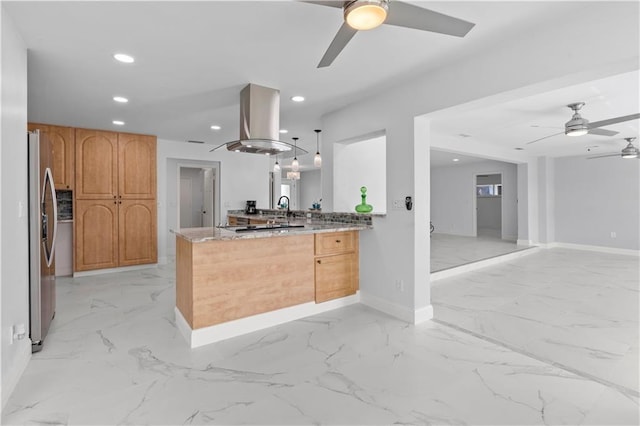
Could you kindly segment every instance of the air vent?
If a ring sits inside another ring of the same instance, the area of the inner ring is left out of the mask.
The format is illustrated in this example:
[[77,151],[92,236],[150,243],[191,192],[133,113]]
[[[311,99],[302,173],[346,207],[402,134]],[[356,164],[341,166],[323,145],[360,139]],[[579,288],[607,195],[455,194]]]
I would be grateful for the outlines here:
[[459,136],[464,138],[468,138],[472,136],[471,135],[462,133],[460,133]]
[[189,140],[186,142],[191,143],[199,144],[203,144],[206,142],[202,141],[194,140]]

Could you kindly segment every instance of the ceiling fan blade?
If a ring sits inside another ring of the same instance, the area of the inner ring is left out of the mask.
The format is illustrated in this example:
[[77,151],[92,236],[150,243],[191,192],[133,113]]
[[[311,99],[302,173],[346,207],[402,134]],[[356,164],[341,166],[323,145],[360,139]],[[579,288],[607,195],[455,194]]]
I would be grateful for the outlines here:
[[604,136],[614,136],[618,134],[619,132],[598,128],[592,128],[594,129],[589,129],[588,133],[590,134]]
[[559,135],[565,134],[563,133],[565,132],[562,132],[558,133],[543,137],[526,143],[526,145],[532,144],[539,141],[552,137]]
[[611,154],[601,155],[597,156],[587,157],[587,159],[593,159],[609,157],[619,157],[622,155],[619,153],[614,153],[616,154]]
[[342,9],[344,4],[344,1],[333,1],[329,0],[321,1],[312,1],[302,0],[301,2],[320,5],[325,6],[333,7]]
[[389,8],[388,15],[384,23],[386,24],[445,34],[454,36],[463,37],[475,26],[475,24],[427,9],[398,1],[394,1],[389,3]]
[[317,67],[317,68],[321,68],[329,66],[341,52],[347,44],[357,32],[357,30],[353,29],[345,22],[340,28],[321,60]]
[[639,113],[613,118],[596,122],[589,123],[589,128],[591,129],[610,125],[628,121],[640,118],[640,113]]

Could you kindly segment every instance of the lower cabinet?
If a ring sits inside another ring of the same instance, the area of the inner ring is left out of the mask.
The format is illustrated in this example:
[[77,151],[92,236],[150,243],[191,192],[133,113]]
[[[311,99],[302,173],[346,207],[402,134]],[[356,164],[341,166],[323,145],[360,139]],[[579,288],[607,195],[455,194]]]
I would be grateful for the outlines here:
[[74,236],[75,244],[74,271],[78,272],[91,270],[153,263],[157,262],[157,217],[155,200],[124,200],[120,201],[106,200],[76,200],[74,219],[75,229]]
[[315,302],[319,303],[355,294],[359,287],[359,263],[358,240],[358,231],[349,232],[340,232],[315,234]]

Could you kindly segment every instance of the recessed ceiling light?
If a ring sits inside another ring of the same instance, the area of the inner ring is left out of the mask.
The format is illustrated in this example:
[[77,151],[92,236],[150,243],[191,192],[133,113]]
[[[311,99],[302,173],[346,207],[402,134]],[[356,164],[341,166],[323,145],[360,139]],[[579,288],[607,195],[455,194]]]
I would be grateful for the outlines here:
[[112,56],[115,58],[115,59],[123,63],[132,63],[136,60],[131,56],[126,54],[121,53],[117,53]]
[[457,158],[455,158],[451,161],[455,162],[459,162],[460,160]]
[[292,97],[291,96],[291,100],[295,102],[302,102],[306,99],[302,96],[297,95]]
[[120,120],[114,120],[111,122],[115,125],[121,126],[125,124],[125,122]]
[[212,125],[210,128],[213,130],[220,130],[221,128],[221,126],[217,125]]
[[124,97],[120,96],[115,96],[114,95],[113,100],[120,103],[127,103],[128,101],[128,99]]
[[286,129],[280,129],[279,133],[284,134],[288,133],[288,130]]
[[246,145],[247,148],[251,148],[253,146],[251,145]]
[[524,150],[524,148],[520,147],[517,147],[513,149],[517,150]]

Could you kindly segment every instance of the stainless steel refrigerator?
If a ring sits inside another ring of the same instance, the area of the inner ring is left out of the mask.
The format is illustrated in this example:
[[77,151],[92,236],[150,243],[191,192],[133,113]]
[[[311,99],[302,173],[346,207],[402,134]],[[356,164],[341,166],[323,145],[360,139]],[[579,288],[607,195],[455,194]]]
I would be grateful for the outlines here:
[[37,130],[28,133],[29,213],[29,231],[30,329],[30,338],[32,342],[32,352],[36,352],[42,349],[43,342],[49,330],[51,322],[55,314],[55,283],[54,254],[57,224],[57,203],[52,171],[53,154],[51,142],[45,135]]

